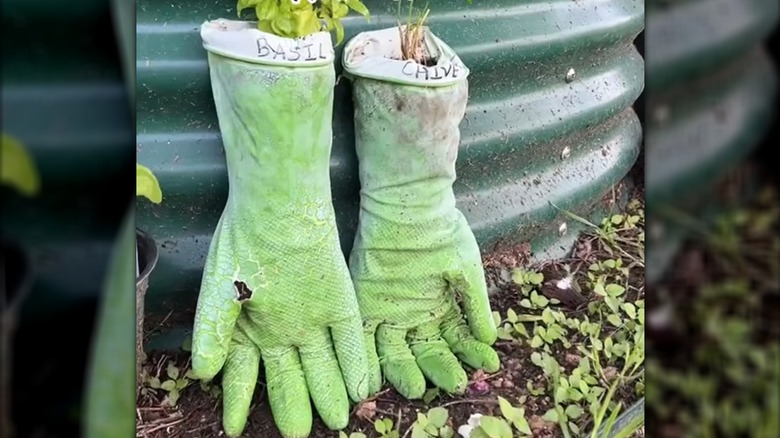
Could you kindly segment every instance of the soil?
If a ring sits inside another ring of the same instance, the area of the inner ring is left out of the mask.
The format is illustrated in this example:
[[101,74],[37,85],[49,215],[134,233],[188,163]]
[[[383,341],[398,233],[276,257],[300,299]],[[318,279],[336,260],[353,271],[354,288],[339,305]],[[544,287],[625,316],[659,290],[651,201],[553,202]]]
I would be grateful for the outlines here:
[[[545,377],[541,370],[530,362],[531,348],[525,343],[518,345],[511,341],[499,340],[495,345],[503,366],[497,373],[488,375],[481,371],[468,370],[471,379],[464,395],[442,395],[433,399],[429,405],[421,400],[409,401],[388,387],[368,400],[354,407],[347,432],[364,432],[368,437],[377,437],[372,420],[379,418],[392,418],[395,425],[399,424],[402,438],[416,418],[418,411],[424,412],[435,406],[447,407],[453,429],[465,423],[472,414],[500,415],[496,396],[502,396],[516,406],[522,406],[535,437],[551,438],[562,436],[556,424],[546,422],[540,417],[552,406],[549,395],[532,396],[526,386],[529,381],[537,388],[544,386]],[[162,394],[141,396],[138,405],[137,437],[208,437],[223,436],[221,424],[221,397],[209,395],[196,382],[182,391],[177,407],[161,407]],[[594,237],[585,235],[580,239],[571,258],[532,267],[543,272],[548,283],[566,275],[561,266],[587,265],[600,258],[608,258],[594,241]],[[243,437],[282,438],[274,425],[266,398],[262,370],[249,419]],[[496,247],[496,252],[485,257],[484,262],[487,276],[499,269],[504,270],[526,265],[529,252],[528,245]],[[491,309],[505,315],[510,307],[518,309],[521,295],[512,282],[503,282],[491,298]],[[171,356],[160,353],[152,354],[147,364],[152,376],[159,371],[164,376],[166,360],[171,359],[184,371],[189,367],[189,353],[183,351]],[[562,300],[561,309],[571,314],[581,312],[588,299],[573,291],[571,296],[548,296]],[[569,372],[577,365],[579,358],[575,346],[568,350],[553,347],[553,356]],[[311,438],[338,437],[338,433],[327,429],[315,415]],[[616,399],[629,407],[637,398],[631,389],[618,393]],[[643,290],[644,279],[642,274],[631,277],[630,284],[638,290]],[[541,287],[542,293],[558,289]],[[575,274],[585,276],[586,268]]]

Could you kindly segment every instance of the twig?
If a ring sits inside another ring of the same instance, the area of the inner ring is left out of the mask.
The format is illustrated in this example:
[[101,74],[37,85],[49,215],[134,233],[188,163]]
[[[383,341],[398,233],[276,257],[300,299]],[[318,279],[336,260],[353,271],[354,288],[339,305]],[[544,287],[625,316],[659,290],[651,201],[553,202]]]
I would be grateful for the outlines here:
[[440,405],[440,407],[446,407],[459,404],[472,403],[477,403],[497,405],[498,403],[499,402],[493,400],[479,399],[467,399],[465,400],[457,400]]
[[147,435],[162,429],[176,425],[185,421],[185,417],[177,420],[170,423],[166,423],[158,425],[148,430],[144,431],[142,431],[140,435],[137,432],[136,437],[143,437]]
[[154,328],[144,335],[144,341],[153,333],[161,327],[169,318],[172,314],[173,313],[173,309],[172,309],[161,322],[154,327]]

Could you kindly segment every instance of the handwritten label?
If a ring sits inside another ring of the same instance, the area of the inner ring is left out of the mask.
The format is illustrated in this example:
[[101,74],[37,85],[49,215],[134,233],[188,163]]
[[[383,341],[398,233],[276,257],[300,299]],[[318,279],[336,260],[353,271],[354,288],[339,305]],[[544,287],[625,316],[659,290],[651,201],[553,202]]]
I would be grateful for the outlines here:
[[402,74],[409,76],[413,76],[415,79],[436,80],[449,78],[456,79],[462,70],[457,64],[451,64],[448,66],[438,66],[428,67],[412,61],[407,61],[402,68]]
[[257,39],[258,58],[269,58],[275,60],[279,59],[286,61],[314,61],[326,59],[324,43],[317,43],[319,44],[309,43],[302,45],[298,45],[285,48],[282,44],[278,44],[275,48],[263,37]]

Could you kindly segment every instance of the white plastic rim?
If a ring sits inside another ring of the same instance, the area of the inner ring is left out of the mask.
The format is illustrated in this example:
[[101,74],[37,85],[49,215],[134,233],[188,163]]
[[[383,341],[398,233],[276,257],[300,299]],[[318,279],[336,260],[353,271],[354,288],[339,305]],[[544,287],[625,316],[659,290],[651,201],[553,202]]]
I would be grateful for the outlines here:
[[296,67],[317,67],[334,63],[335,55],[330,34],[326,32],[320,32],[299,38],[286,38],[257,30],[257,21],[245,21],[222,19],[217,19],[204,22],[201,27],[201,36],[204,48],[210,52],[234,59],[265,65]]
[[349,75],[409,85],[432,87],[450,86],[467,79],[469,70],[462,62],[453,49],[433,34],[427,27],[423,27],[423,41],[430,56],[437,61],[435,66],[426,66],[411,60],[402,60],[400,32],[398,26],[374,31],[362,32],[349,41],[344,50],[343,61],[344,69]]

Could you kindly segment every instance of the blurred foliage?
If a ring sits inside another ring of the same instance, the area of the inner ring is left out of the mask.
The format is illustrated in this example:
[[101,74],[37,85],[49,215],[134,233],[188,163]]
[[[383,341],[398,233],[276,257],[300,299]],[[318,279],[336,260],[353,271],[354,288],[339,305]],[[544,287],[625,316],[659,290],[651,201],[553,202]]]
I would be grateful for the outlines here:
[[656,435],[666,437],[706,437],[725,436],[776,437],[780,428],[777,414],[780,410],[780,340],[776,322],[780,316],[778,298],[780,287],[780,239],[777,235],[780,200],[775,188],[766,188],[746,207],[731,207],[717,217],[711,226],[691,220],[699,237],[680,254],[674,272],[649,295],[654,295],[653,314],[649,315],[647,375],[650,382],[646,391],[649,423],[657,425]]

